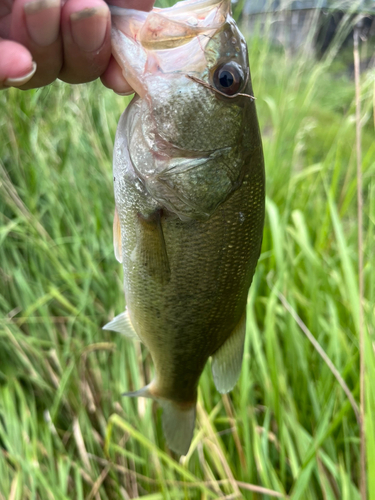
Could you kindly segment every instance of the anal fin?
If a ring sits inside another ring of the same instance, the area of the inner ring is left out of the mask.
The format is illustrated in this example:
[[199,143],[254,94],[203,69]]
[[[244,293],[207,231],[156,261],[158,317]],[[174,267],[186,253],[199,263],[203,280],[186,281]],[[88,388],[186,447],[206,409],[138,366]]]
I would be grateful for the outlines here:
[[120,333],[129,338],[134,338],[132,339],[140,340],[138,335],[134,329],[129,317],[127,309],[123,312],[115,317],[108,323],[103,327],[103,330],[107,330],[116,332]]
[[246,310],[237,325],[234,329],[229,337],[225,342],[212,356],[212,367],[211,365],[215,385],[218,391],[223,394],[232,390],[236,383],[239,377],[241,369],[243,355],[244,343],[246,331]]

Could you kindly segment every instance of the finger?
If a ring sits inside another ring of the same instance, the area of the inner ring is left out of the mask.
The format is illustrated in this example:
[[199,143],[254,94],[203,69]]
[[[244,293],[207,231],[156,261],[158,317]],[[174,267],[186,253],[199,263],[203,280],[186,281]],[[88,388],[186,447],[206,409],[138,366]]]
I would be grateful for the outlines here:
[[36,65],[33,61],[30,52],[24,47],[16,42],[0,39],[0,52],[1,56],[0,63],[0,89],[11,87],[11,86],[18,87],[22,86],[30,80],[36,71]]
[[111,57],[110,62],[106,70],[101,77],[101,80],[104,85],[120,95],[129,95],[134,92],[134,91],[124,77],[121,69],[114,57]]
[[80,83],[92,81],[101,75],[106,68],[110,59],[111,50],[110,35],[110,15],[108,5],[102,0],[68,0],[64,6],[62,12],[62,29],[64,49],[64,65],[59,76],[59,78],[68,83]]
[[13,6],[10,33],[11,39],[18,42],[28,49],[37,65],[37,69],[33,77],[21,88],[26,89],[43,86],[48,84],[55,80],[60,70],[62,62],[62,51],[61,40],[59,36],[60,16],[60,0],[15,0]]
[[[116,60],[112,57],[108,66],[101,78],[103,84],[117,93],[121,95],[128,95],[134,92],[134,91],[124,77],[121,69]],[[147,11],[151,10],[154,4],[154,0],[112,0],[111,4],[125,8],[141,10]]]

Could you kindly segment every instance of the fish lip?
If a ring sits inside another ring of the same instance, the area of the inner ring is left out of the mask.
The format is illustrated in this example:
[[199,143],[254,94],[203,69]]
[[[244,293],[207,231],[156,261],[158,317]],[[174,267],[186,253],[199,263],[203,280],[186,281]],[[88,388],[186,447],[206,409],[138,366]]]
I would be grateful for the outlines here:
[[136,16],[140,14],[140,12],[147,15],[151,13],[164,14],[172,14],[195,12],[200,9],[203,9],[211,6],[213,9],[215,5],[222,6],[223,17],[226,17],[227,15],[232,13],[230,0],[187,0],[181,1],[170,7],[164,8],[155,7],[149,12],[140,11],[136,9],[130,9],[108,4],[111,15],[124,16],[129,16],[131,15]]
[[201,8],[212,6],[216,4],[225,4],[229,5],[229,10],[231,13],[231,6],[230,1],[222,0],[187,0],[183,1],[178,1],[175,5],[163,9],[161,8],[154,8],[154,10],[162,11],[167,12],[179,12],[177,11],[187,12],[197,10],[197,6],[199,6],[199,4]]

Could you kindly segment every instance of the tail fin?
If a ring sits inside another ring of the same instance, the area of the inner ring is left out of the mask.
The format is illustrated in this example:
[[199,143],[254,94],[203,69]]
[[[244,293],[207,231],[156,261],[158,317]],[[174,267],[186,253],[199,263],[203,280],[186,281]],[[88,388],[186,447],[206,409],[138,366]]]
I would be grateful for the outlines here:
[[150,388],[150,384],[138,390],[133,392],[124,393],[123,396],[130,397],[144,397],[153,399],[159,403],[163,410],[162,420],[163,430],[168,446],[171,450],[180,455],[186,455],[189,449],[193,435],[195,426],[196,410],[196,401],[188,405],[180,405],[171,400],[154,396]]
[[184,408],[172,401],[164,399],[164,400],[159,399],[158,401],[163,409],[162,421],[164,434],[169,448],[173,451],[180,455],[186,455],[189,449],[192,439],[195,427],[196,409],[196,404],[195,402]]

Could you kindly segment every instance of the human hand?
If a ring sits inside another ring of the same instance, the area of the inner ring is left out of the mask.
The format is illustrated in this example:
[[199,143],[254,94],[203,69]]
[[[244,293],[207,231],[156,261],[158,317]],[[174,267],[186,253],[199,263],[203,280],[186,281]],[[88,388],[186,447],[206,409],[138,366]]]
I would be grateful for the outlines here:
[[[91,81],[100,76],[104,85],[121,94],[131,93],[132,89],[122,75],[121,69],[111,54],[110,29],[110,16],[108,5],[102,0],[0,0],[0,89],[11,87],[27,89],[45,86],[58,78],[68,83],[83,83]],[[111,4],[126,8],[132,8],[140,10],[151,10],[155,0],[108,0]]]

